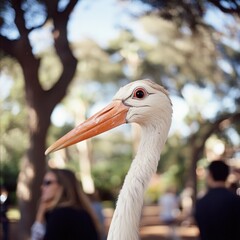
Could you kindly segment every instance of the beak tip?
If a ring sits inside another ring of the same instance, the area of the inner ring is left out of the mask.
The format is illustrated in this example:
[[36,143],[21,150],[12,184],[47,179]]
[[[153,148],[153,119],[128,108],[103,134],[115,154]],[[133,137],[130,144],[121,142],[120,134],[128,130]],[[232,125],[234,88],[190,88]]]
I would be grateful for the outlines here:
[[47,155],[51,152],[49,148],[45,151],[45,155]]

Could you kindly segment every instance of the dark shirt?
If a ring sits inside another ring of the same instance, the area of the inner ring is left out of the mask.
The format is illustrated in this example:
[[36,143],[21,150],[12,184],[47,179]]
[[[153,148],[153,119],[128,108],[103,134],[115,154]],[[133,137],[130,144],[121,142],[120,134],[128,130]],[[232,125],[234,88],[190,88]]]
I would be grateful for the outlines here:
[[196,204],[195,217],[197,223],[200,231],[200,236],[202,240],[240,240],[240,197],[227,190],[226,188],[212,188],[208,192],[202,199],[198,200]]
[[96,229],[92,220],[88,213],[84,210],[76,209],[69,207],[60,207],[62,208],[57,208],[50,212],[46,213],[46,232],[44,240],[99,240],[98,235]]

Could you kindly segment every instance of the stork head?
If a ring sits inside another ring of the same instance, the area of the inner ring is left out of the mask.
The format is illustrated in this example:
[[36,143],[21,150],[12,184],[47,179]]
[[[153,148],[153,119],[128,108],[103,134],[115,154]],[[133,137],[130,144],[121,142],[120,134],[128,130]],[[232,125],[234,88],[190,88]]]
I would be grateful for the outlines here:
[[107,131],[124,123],[137,123],[143,126],[149,124],[157,124],[161,119],[167,123],[167,127],[170,127],[172,111],[172,104],[167,92],[163,87],[149,80],[139,80],[130,83],[121,88],[116,94],[110,104],[94,115],[76,127],[54,143],[46,150],[46,154],[64,148]]

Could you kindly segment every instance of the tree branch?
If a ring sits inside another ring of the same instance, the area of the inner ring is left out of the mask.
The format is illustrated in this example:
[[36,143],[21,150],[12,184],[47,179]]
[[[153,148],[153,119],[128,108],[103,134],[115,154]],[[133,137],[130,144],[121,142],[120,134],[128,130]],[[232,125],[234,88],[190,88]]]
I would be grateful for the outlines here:
[[[49,98],[48,103],[50,102],[52,108],[56,105],[56,103],[60,102],[65,95],[69,84],[73,78],[75,73],[77,64],[77,60],[74,56],[68,42],[67,35],[67,25],[70,14],[78,1],[79,0],[71,0],[66,8],[63,12],[56,12],[56,8],[55,10],[51,8],[51,12],[52,11],[56,13],[50,13],[49,11],[49,16],[52,16],[53,20],[54,28],[54,32],[53,32],[55,43],[54,41],[56,51],[58,55],[63,67],[63,71],[59,79],[53,87],[47,93]],[[53,93],[57,92],[57,94]]]
[[76,5],[78,1],[79,0],[71,0],[64,11],[62,12],[67,15],[68,15],[68,18],[69,16]]
[[17,27],[21,37],[28,37],[30,30],[27,29],[25,24],[24,13],[21,7],[23,1],[21,0],[13,0],[12,2],[12,6],[15,11],[15,23]]
[[[238,112],[233,114],[229,113],[222,115],[217,119],[213,122],[209,121],[206,122],[201,126],[202,132],[204,131],[205,132],[201,135],[198,131],[190,137],[190,143],[191,141],[193,147],[192,148],[194,157],[193,157],[192,161],[196,161],[197,162],[199,158],[200,158],[203,151],[206,140],[214,133],[223,129],[227,128],[231,124],[235,122],[240,122],[240,112]],[[205,131],[203,130],[204,129],[202,128],[207,128]],[[202,139],[199,142],[198,139]]]
[[[228,3],[229,7],[226,7],[220,3],[222,2],[218,0],[207,0],[221,10],[223,12],[229,14],[231,14],[235,13],[240,16],[240,7],[238,2],[234,0],[229,1]],[[232,7],[233,4],[236,7]]]

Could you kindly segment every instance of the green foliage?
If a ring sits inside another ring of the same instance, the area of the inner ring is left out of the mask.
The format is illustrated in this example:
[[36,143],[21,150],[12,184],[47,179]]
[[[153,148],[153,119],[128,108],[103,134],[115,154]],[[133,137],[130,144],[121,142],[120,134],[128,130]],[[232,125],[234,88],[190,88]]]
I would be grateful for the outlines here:
[[102,83],[111,81],[115,81],[122,77],[123,77],[121,66],[110,58],[107,52],[99,46],[93,41],[89,40],[73,44],[73,50],[76,56],[79,61],[76,74],[80,79],[85,80],[97,81]]
[[116,199],[117,195],[118,195],[124,179],[126,174],[128,171],[130,165],[129,156],[124,156],[120,155],[122,156],[114,157],[110,160],[111,159],[94,164],[92,171],[94,182],[96,187],[99,191],[104,193],[110,197],[110,195],[112,199],[103,199],[105,200],[109,200]]
[[61,73],[62,73],[62,66],[60,61],[57,55],[54,50],[55,49],[50,49],[52,48],[46,50],[37,57],[41,57],[41,61],[39,69],[39,74],[40,82],[42,85],[44,90],[45,89],[49,89],[54,85],[52,84],[56,83],[59,78]]
[[[27,130],[28,128],[26,123],[27,119],[26,108],[24,96],[23,85],[23,81],[20,67],[13,59],[9,58],[5,58],[0,60],[0,65],[3,70],[2,72],[6,78],[1,79],[1,81],[6,81],[1,83],[2,88],[1,91],[5,90],[1,96],[0,101],[1,123],[1,139],[0,178],[0,184],[6,185],[10,192],[16,190],[17,177],[19,172],[20,162],[24,155],[28,145],[28,135]],[[10,74],[17,80],[14,82],[9,79],[8,78]]]
[[174,134],[173,136],[169,137],[169,138],[164,149],[165,149],[161,155],[161,158],[158,167],[158,173],[169,173],[171,177],[170,178],[167,174],[166,176],[172,181],[173,181],[174,185],[180,190],[183,188],[188,176],[187,173],[188,172],[191,165],[189,161],[189,157],[191,149],[189,144],[184,142],[180,135]]
[[94,163],[92,171],[94,181],[96,185],[96,188],[103,192],[112,198],[116,198],[123,183],[125,176],[129,169],[130,163],[131,165],[132,155],[131,148],[121,135],[116,133],[110,134],[109,138],[101,138],[94,139],[93,144],[93,155]]
[[202,21],[206,13],[208,8],[214,9],[215,11],[219,10],[227,14],[234,16],[234,15],[239,16],[240,6],[238,0],[230,0],[226,1],[218,0],[198,0],[192,1],[184,0],[180,1],[176,0],[167,1],[163,0],[134,0],[139,1],[143,3],[148,7],[146,11],[149,14],[149,8],[151,9],[150,12],[154,12],[158,14],[158,16],[169,21],[173,22],[177,26],[179,27],[186,26],[192,29],[190,30],[197,31],[198,26],[203,24]]
[[9,193],[11,205],[12,203],[13,205],[17,203],[16,194],[15,195],[17,181],[19,172],[19,166],[20,162],[16,155],[16,157],[11,159],[7,162],[0,162],[1,167],[0,170],[0,185],[1,185],[5,186]]

